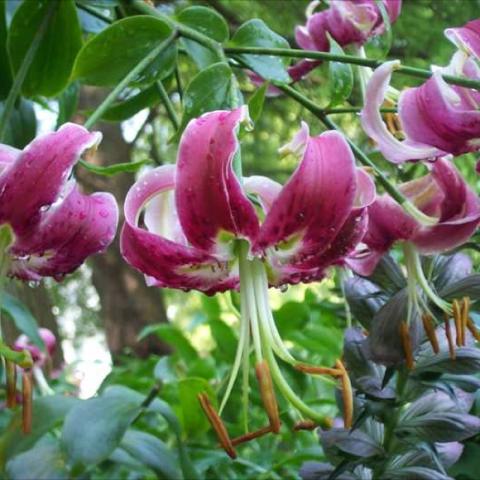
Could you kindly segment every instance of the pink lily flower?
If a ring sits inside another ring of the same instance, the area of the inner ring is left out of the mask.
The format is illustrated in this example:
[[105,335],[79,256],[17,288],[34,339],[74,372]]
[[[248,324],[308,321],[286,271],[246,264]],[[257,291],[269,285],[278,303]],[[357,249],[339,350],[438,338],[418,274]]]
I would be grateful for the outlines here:
[[37,138],[20,151],[7,145],[0,145],[0,224],[9,229],[13,239],[6,250],[4,261],[9,261],[9,274],[21,279],[37,281],[43,277],[50,276],[58,280],[81,265],[88,256],[104,251],[114,238],[118,221],[118,209],[114,198],[111,194],[102,192],[86,196],[80,192],[74,179],[68,178],[73,167],[82,155],[97,146],[101,139],[101,134],[97,132],[91,133],[81,126],[73,124],[65,124],[57,131]]
[[408,242],[414,246],[417,252],[428,255],[446,252],[466,242],[475,232],[480,222],[480,200],[465,181],[449,159],[440,157],[431,167],[431,172],[423,177],[401,184],[400,191],[426,215],[438,218],[438,222],[435,226],[426,227],[410,216],[387,194],[379,196],[369,208],[369,220],[368,229],[363,239],[363,244],[348,262],[351,267],[362,275],[370,275],[380,259],[397,241]]
[[445,36],[455,44],[459,49],[464,51],[469,55],[475,56],[478,59],[480,59],[480,18],[467,23],[464,26],[455,28],[449,28],[445,30]]
[[379,149],[386,159],[394,163],[399,163],[410,160],[434,159],[449,153],[455,155],[480,150],[480,92],[464,87],[447,84],[441,74],[463,75],[473,79],[480,79],[480,69],[473,59],[458,50],[448,67],[436,69],[432,77],[419,87],[409,88],[400,94],[398,105],[398,115],[405,137],[402,142],[388,131],[379,110],[383,103],[392,73],[399,64],[398,61],[387,62],[376,69],[367,86],[365,105],[361,115],[363,129],[378,145]]
[[272,371],[273,380],[285,397],[308,417],[321,422],[326,420],[298,398],[282,377],[273,353],[298,368],[299,363],[288,352],[277,331],[268,303],[268,287],[322,280],[329,266],[343,264],[345,258],[363,237],[367,226],[367,207],[375,198],[374,183],[363,170],[356,168],[353,155],[343,135],[331,131],[312,138],[305,123],[291,142],[283,148],[283,153],[294,153],[301,161],[289,181],[283,186],[265,177],[255,176],[239,180],[233,171],[232,162],[239,149],[236,131],[249,114],[245,106],[232,111],[213,111],[191,121],[183,133],[178,152],[177,165],[161,166],[147,173],[132,186],[125,200],[125,222],[121,235],[121,251],[126,261],[146,275],[148,284],[185,290],[195,289],[210,294],[240,288],[241,304],[241,320],[239,344],[230,381],[222,405],[222,409],[234,383],[243,355],[248,354],[251,331],[257,362],[257,373],[261,385],[268,369]]
[[18,337],[14,343],[14,349],[19,351],[28,350],[35,364],[42,366],[48,358],[52,356],[56,348],[56,337],[48,328],[39,328],[39,335],[46,347],[46,352],[44,352],[37,346],[32,343],[27,335],[23,334]]

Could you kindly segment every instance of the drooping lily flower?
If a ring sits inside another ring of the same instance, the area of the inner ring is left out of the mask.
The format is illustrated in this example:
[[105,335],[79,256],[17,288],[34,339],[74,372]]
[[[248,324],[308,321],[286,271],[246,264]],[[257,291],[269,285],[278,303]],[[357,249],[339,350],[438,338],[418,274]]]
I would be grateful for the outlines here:
[[459,49],[464,51],[469,55],[475,56],[478,59],[480,59],[480,18],[467,23],[464,26],[455,28],[449,28],[444,31],[446,37],[454,43]]
[[118,220],[118,209],[112,194],[102,192],[86,196],[80,192],[74,179],[68,178],[73,167],[83,154],[96,147],[101,139],[101,133],[91,133],[81,126],[73,124],[65,124],[57,131],[37,138],[21,151],[5,145],[0,145],[0,225],[11,239],[2,257],[8,264],[8,274],[22,279],[35,281],[47,276],[60,279],[80,266],[88,256],[101,252],[112,242]]
[[[302,160],[285,187],[265,177],[255,176],[239,180],[233,171],[232,162],[239,149],[236,133],[241,122],[247,120],[248,114],[245,106],[235,110],[210,112],[190,122],[184,132],[180,144],[176,166],[162,166],[145,174],[130,190],[125,201],[125,223],[121,236],[121,250],[126,261],[146,275],[148,284],[185,290],[194,289],[210,294],[240,288],[241,302],[241,320],[239,344],[223,407],[235,380],[243,355],[248,355],[251,332],[257,363],[257,374],[272,431],[278,431],[279,423],[275,419],[276,404],[271,386],[270,371],[276,386],[291,403],[308,418],[323,424],[326,420],[297,397],[283,378],[274,355],[301,369],[300,364],[290,355],[278,334],[268,302],[268,287],[322,280],[329,266],[343,264],[345,257],[362,238],[366,228],[366,207],[372,203],[375,194],[373,182],[364,171],[355,167],[353,155],[343,136],[336,132],[327,132],[312,138],[306,124],[282,152],[295,154]],[[206,398],[202,397],[202,405],[211,419],[213,414]],[[222,443],[230,453],[232,447],[224,437]],[[225,436],[224,429],[216,429],[221,437]],[[339,369],[325,369],[338,375]]]
[[474,79],[480,79],[480,69],[474,60],[468,57],[464,52],[458,51],[453,57],[448,67],[436,69],[432,77],[419,87],[409,88],[400,94],[398,105],[398,114],[405,138],[402,142],[390,133],[382,119],[380,112],[391,77],[392,73],[399,64],[398,61],[387,62],[376,69],[368,84],[365,104],[362,114],[362,125],[367,135],[373,139],[386,159],[395,163],[399,163],[410,160],[434,159],[449,153],[456,155],[480,149],[480,92],[464,87],[447,84],[442,77],[443,74],[459,75]]
[[449,159],[440,157],[431,167],[431,172],[423,177],[405,183],[399,186],[400,191],[418,208],[426,214],[438,219],[438,223],[432,226],[424,226],[408,214],[387,194],[379,196],[369,208],[369,218],[368,229],[362,241],[366,248],[349,262],[361,275],[370,275],[380,259],[397,241],[409,242],[414,245],[418,252],[426,255],[446,252],[466,242],[475,232],[480,222],[480,200],[468,185]]

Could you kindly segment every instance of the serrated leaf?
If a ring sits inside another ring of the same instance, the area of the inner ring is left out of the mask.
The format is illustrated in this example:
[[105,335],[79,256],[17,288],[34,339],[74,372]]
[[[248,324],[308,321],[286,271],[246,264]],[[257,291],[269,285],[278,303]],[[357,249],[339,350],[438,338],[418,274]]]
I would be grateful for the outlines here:
[[60,92],[67,86],[76,56],[82,45],[81,32],[76,10],[73,0],[63,0],[59,2],[53,2],[46,0],[38,0],[34,2],[26,1],[22,3],[15,13],[8,34],[8,50],[14,72],[18,72],[37,32],[46,21],[46,28],[22,86],[23,95],[30,97],[35,95],[54,96]]
[[[332,107],[341,104],[350,97],[353,87],[353,74],[351,64],[332,61],[329,64],[329,71],[330,99],[329,106]],[[344,55],[344,51],[336,41],[327,33],[330,45],[330,53],[336,55]]]
[[[282,37],[270,29],[262,20],[256,19],[252,19],[241,25],[235,33],[230,43],[232,46],[243,47],[289,48],[288,42]],[[280,57],[263,55],[243,54],[237,57],[252,70],[266,80],[283,83],[288,83],[291,79],[287,72],[284,60]]]
[[98,175],[107,176],[112,176],[116,175],[120,173],[134,173],[138,171],[145,165],[151,162],[148,160],[144,160],[133,162],[129,162],[114,164],[115,165],[103,166],[95,165],[81,160],[79,163],[86,169]]
[[[161,20],[151,16],[142,15],[126,18],[116,22],[95,36],[83,46],[76,59],[72,76],[89,85],[104,86],[114,86],[128,74],[149,52],[171,36],[172,30],[170,26]],[[173,45],[164,51],[133,81],[131,85],[148,85],[169,75],[173,70],[176,60],[176,47]]]

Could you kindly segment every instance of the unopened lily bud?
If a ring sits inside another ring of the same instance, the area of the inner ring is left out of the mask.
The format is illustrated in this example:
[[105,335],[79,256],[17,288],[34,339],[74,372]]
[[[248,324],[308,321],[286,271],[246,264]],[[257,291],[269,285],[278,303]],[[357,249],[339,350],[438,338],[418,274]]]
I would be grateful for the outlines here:
[[346,429],[350,429],[352,425],[353,421],[353,392],[351,382],[348,374],[341,360],[336,360],[336,366],[342,373],[341,381],[342,383],[342,397],[344,408],[343,416],[344,418],[344,425]]
[[280,430],[280,421],[277,402],[269,367],[265,360],[264,360],[256,365],[256,375],[259,383],[261,396],[270,424],[273,433],[278,433]]
[[22,404],[23,426],[23,433],[28,435],[31,431],[32,419],[32,405],[33,399],[32,378],[32,374],[31,370],[24,370],[22,378],[22,398],[23,396]]
[[205,393],[198,394],[198,399],[202,408],[208,419],[212,427],[215,431],[222,447],[231,458],[235,459],[237,456],[230,438],[226,428],[210,401],[209,396]]
[[7,408],[14,408],[16,405],[16,381],[17,377],[16,372],[16,367],[17,368],[15,363],[9,360],[5,360],[6,373],[6,377],[7,395],[6,404]]

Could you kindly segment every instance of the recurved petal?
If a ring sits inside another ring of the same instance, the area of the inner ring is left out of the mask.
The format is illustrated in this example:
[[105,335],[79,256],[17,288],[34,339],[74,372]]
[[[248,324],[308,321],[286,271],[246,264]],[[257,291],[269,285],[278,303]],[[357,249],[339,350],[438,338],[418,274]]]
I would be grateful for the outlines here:
[[39,221],[41,207],[46,207],[54,203],[62,190],[71,169],[85,151],[96,146],[101,141],[101,134],[97,132],[91,133],[81,126],[69,123],[64,125],[56,132],[50,133],[37,138],[24,149],[17,157],[15,161],[0,177],[0,222],[9,222],[17,234],[23,234]]
[[30,230],[27,235],[18,235],[15,242],[10,251],[13,257],[11,270],[12,274],[22,279],[37,280],[43,277],[49,276],[59,279],[78,268],[90,255],[104,251],[113,240],[118,222],[118,208],[114,197],[107,193],[97,193],[90,195],[83,195],[72,181],[64,199],[53,205],[49,210],[42,212],[39,222],[34,229]]
[[241,238],[254,239],[258,230],[258,220],[253,206],[244,193],[241,185],[233,170],[232,163],[239,146],[236,134],[239,124],[249,115],[245,106],[232,111],[220,111],[210,112],[190,122],[184,132],[180,144],[177,161],[175,197],[179,219],[186,237],[192,246],[214,253],[220,235],[225,232]]
[[480,18],[469,22],[462,27],[452,28],[445,29],[445,36],[450,40],[460,49],[466,51],[469,55],[473,55],[478,59],[480,59]]
[[4,172],[7,168],[13,164],[22,151],[5,144],[0,144],[0,174]]
[[127,195],[125,202],[125,215],[126,221],[121,234],[120,246],[123,257],[131,265],[146,275],[148,284],[157,286],[174,288],[186,290],[195,289],[208,293],[227,290],[238,286],[238,275],[235,270],[234,262],[227,258],[220,259],[204,251],[170,239],[160,235],[166,231],[162,228],[162,221],[151,209],[145,220],[147,227],[153,230],[148,231],[138,225],[142,210],[147,204],[150,209],[164,205],[155,201],[158,195],[163,195],[175,188],[175,166],[169,165],[160,167],[142,176],[131,188]]
[[261,176],[252,176],[244,178],[243,186],[246,193],[258,196],[260,202],[264,211],[267,212],[270,210],[273,203],[278,196],[282,189],[282,185],[274,181],[267,177]]
[[[401,63],[398,61],[391,61],[385,63],[376,69],[368,82],[364,107],[361,114],[361,120],[362,126],[368,136],[372,138],[378,145],[378,147],[386,159],[394,163],[400,163],[409,160],[416,160],[436,157],[443,153],[436,148],[425,144],[397,140],[388,130],[383,120],[380,112],[391,77],[393,70]],[[407,128],[404,123],[405,107],[404,112],[400,111],[400,115],[402,122],[402,128]],[[406,93],[402,93],[403,98]]]

